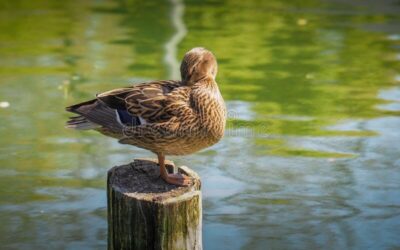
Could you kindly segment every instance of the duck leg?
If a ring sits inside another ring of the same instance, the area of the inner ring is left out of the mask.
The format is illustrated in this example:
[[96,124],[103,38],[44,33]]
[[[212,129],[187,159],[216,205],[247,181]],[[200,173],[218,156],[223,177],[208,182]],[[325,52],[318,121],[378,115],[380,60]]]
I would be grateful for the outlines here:
[[189,186],[191,183],[191,178],[190,178],[187,176],[179,173],[173,174],[169,174],[165,166],[165,157],[163,154],[159,153],[157,154],[158,158],[158,162],[160,167],[160,175],[163,180],[170,184],[172,184],[180,186]]

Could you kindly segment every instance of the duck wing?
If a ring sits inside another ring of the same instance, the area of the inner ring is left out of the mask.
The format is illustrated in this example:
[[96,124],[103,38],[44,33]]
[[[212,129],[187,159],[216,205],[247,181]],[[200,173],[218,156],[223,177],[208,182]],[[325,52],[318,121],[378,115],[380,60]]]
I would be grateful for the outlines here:
[[167,121],[174,115],[168,108],[173,91],[174,92],[182,86],[180,81],[171,81],[156,81],[143,83],[130,87],[117,89],[102,93],[97,95],[97,99],[104,103],[111,108],[117,110],[121,119],[125,118],[130,119],[130,116],[139,118],[143,124],[143,122],[150,123],[157,123]]

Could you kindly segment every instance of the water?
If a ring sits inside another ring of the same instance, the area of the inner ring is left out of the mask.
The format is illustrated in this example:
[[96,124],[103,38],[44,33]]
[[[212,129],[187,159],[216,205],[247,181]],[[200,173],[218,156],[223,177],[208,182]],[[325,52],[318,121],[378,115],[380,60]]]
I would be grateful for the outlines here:
[[199,153],[183,157],[170,157],[178,164],[186,164],[199,172],[203,180],[204,216],[204,249],[396,249],[400,247],[400,8],[398,1],[319,1],[315,0],[301,1],[202,1],[31,1],[23,0],[0,2],[0,112],[0,241],[3,249],[105,249],[107,236],[105,179],[107,170],[112,166],[127,163],[135,157],[155,157],[147,151],[119,144],[94,132],[81,133],[64,129],[64,123],[68,116],[63,107],[90,98],[96,93],[135,82],[167,78],[178,75],[177,66],[185,51],[196,46],[205,46],[215,53],[219,61],[218,81],[229,109],[228,131],[220,143]]

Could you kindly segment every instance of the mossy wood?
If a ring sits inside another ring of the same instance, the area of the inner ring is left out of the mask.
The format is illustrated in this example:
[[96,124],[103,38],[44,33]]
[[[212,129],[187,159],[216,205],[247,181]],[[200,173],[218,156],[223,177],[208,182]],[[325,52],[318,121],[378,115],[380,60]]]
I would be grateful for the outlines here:
[[202,249],[202,216],[201,185],[199,176],[193,171],[186,167],[180,167],[178,171],[193,178],[193,184],[188,187],[178,187],[164,182],[159,176],[159,168],[155,160],[139,159],[128,165],[117,166],[109,170],[107,183],[108,213],[108,250],[127,249],[163,249],[168,250],[191,249]]

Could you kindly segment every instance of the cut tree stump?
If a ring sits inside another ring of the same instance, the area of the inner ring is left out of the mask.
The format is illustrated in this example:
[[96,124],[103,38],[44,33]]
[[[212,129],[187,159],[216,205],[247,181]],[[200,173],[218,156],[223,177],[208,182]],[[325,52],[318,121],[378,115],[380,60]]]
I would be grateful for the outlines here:
[[[160,177],[159,167],[156,160],[142,159],[136,159],[133,163],[114,167],[108,171],[107,189],[108,207],[108,250],[131,249],[163,249],[168,250],[191,249],[202,249],[202,211],[201,184],[199,175],[187,167],[180,167],[178,171],[193,178],[193,184],[188,187],[179,187],[164,182]],[[170,172],[172,167],[167,160],[167,164]]]

